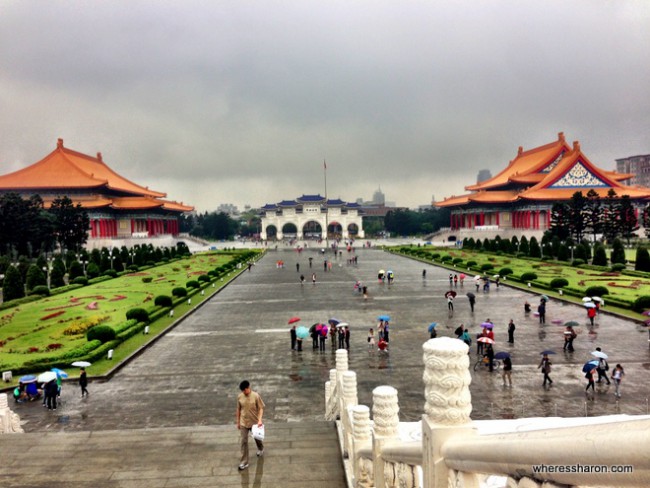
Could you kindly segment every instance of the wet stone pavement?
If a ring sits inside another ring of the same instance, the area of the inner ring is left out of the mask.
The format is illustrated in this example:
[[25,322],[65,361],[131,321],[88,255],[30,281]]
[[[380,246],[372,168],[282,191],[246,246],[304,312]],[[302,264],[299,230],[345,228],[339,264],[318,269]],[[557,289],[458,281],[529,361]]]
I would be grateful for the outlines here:
[[[266,401],[265,421],[277,423],[324,419],[324,386],[335,363],[335,353],[328,338],[325,352],[314,351],[307,339],[302,352],[291,351],[288,318],[298,316],[306,327],[334,316],[351,324],[350,369],[357,373],[360,403],[371,405],[373,387],[390,384],[399,391],[400,419],[413,422],[422,416],[424,400],[422,345],[428,338],[427,325],[438,321],[438,336],[449,336],[463,322],[473,335],[471,365],[477,360],[475,335],[488,317],[495,325],[496,351],[510,351],[514,367],[512,388],[502,386],[501,372],[473,371],[471,388],[474,419],[648,413],[650,354],[647,329],[631,321],[606,314],[598,316],[595,327],[589,328],[585,308],[553,300],[547,304],[547,323],[541,326],[536,316],[522,312],[525,299],[536,308],[540,295],[502,286],[477,295],[476,311],[472,315],[465,292],[476,292],[470,276],[458,291],[453,316],[448,311],[444,294],[449,288],[449,271],[373,249],[357,249],[358,266],[347,264],[348,254],[334,260],[332,271],[323,272],[323,256],[314,248],[299,254],[291,250],[271,251],[253,267],[106,382],[91,381],[89,397],[81,398],[76,384],[64,384],[61,407],[50,413],[37,403],[14,405],[26,432],[89,431],[169,427],[209,426],[233,423],[238,383],[247,378]],[[614,386],[598,385],[594,394],[585,395],[586,380],[580,369],[599,345],[608,355],[611,368],[620,362],[626,370],[620,402],[614,395]],[[367,329],[375,328],[379,314],[391,315],[390,353],[367,350]],[[539,370],[540,350],[553,349],[553,387],[543,389]],[[564,327],[553,322],[579,321],[573,354],[562,353]],[[396,279],[392,285],[377,283],[378,269],[393,269]],[[356,279],[370,287],[367,301],[352,289]],[[507,344],[507,322],[512,318],[516,323],[515,345]],[[285,269],[276,268],[277,259],[285,261]],[[311,284],[311,272],[317,273],[317,284]],[[298,282],[301,272],[307,279],[303,286]],[[309,269],[309,257],[313,257],[313,269]]]

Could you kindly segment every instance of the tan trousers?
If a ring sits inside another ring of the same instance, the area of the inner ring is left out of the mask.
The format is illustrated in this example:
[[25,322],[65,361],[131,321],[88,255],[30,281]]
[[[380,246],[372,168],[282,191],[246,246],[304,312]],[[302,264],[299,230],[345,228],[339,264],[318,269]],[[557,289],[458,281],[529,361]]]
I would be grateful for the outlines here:
[[[240,449],[241,455],[240,460],[240,464],[249,464],[249,456],[248,441],[251,432],[251,428],[240,427]],[[263,442],[256,439],[255,440],[258,450],[263,450],[264,448]]]

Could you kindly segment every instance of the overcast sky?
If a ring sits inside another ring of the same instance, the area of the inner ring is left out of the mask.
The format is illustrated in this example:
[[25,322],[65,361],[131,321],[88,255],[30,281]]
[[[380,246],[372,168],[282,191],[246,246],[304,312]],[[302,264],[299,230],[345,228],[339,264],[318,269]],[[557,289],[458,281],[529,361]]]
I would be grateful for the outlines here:
[[260,1],[210,0],[144,1],[2,0],[0,7],[0,172],[7,173],[34,163],[54,149],[60,136],[71,149],[93,155],[102,151],[105,162],[121,175],[204,211],[225,203],[257,207],[306,194],[324,193],[323,159],[327,161],[327,189],[329,198],[369,200],[378,187],[397,205],[413,207],[464,192],[463,187],[475,182],[479,168],[496,174],[514,158],[520,145],[526,149],[553,141],[562,130],[569,141],[578,140],[590,160],[605,169],[614,169],[616,158],[650,153],[650,1],[431,1]]

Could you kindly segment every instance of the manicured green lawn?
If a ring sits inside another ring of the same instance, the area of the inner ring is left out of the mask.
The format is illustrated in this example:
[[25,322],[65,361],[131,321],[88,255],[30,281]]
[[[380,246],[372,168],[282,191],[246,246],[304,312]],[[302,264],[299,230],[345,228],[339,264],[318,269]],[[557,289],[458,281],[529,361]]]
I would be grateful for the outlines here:
[[[126,321],[126,311],[136,307],[151,309],[154,305],[154,298],[159,295],[171,296],[173,287],[185,287],[188,280],[195,280],[200,276],[231,260],[231,255],[207,253],[194,255],[184,259],[81,288],[65,294],[57,295],[2,311],[0,318],[0,371],[10,370],[29,361],[73,350],[86,342],[85,327],[90,323],[99,323],[115,326]],[[164,317],[150,325],[150,336],[135,337],[116,348],[113,362],[135,350],[175,319]],[[205,290],[205,296],[195,295],[192,299],[192,307],[217,290],[231,278],[227,277],[224,281],[219,280]],[[176,319],[191,307],[184,302],[175,309]],[[152,278],[151,282],[145,283],[142,278]],[[94,368],[93,374],[97,374],[99,368]],[[73,334],[74,329],[83,332]]]
[[[446,248],[439,249],[431,248],[423,248],[427,253],[441,255],[434,263],[450,268],[456,274],[465,273],[467,276],[466,280],[470,280],[477,274],[493,277],[504,267],[513,269],[513,276],[520,276],[526,272],[534,272],[539,277],[535,280],[549,285],[554,278],[565,278],[569,283],[569,287],[573,288],[586,289],[594,285],[605,286],[610,294],[604,297],[607,304],[607,298],[616,298],[632,302],[640,295],[650,295],[650,278],[645,278],[625,275],[618,272],[595,270],[570,266],[565,263],[524,259],[517,258],[513,256]],[[450,261],[443,264],[441,260],[446,255],[464,260],[454,266]],[[476,273],[476,269],[487,263],[492,264],[495,269],[481,273]],[[643,316],[628,310],[621,309],[623,314],[636,318],[642,318]],[[473,271],[467,269],[467,261],[477,261]],[[541,293],[559,296],[558,292],[537,289]],[[580,298],[575,299],[565,294],[563,298],[573,301],[579,302]],[[526,286],[526,284],[505,281],[514,286]],[[534,282],[531,289],[535,290]]]

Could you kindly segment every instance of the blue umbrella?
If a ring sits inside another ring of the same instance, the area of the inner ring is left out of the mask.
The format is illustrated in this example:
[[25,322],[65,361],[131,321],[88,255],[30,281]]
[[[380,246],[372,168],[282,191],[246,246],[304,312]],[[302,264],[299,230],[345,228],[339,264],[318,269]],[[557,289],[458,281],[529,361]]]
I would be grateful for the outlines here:
[[308,337],[309,335],[309,329],[306,328],[308,327],[302,326],[301,326],[296,329],[296,336],[299,338],[303,339]]
[[428,332],[431,333],[432,331],[438,324],[434,322],[432,322],[428,327]]
[[330,318],[328,321],[329,324],[334,326],[338,325],[341,321],[335,318]]
[[390,316],[386,315],[381,315],[376,318],[379,320],[386,321],[390,321]]
[[507,352],[499,352],[495,354],[494,359],[502,360],[510,357],[510,354]]
[[556,352],[552,350],[546,350],[539,353],[542,355],[547,355],[556,354]]
[[65,379],[68,378],[68,374],[64,371],[58,368],[52,368],[51,371],[55,372],[57,375],[57,377]]
[[586,373],[598,367],[598,360],[593,360],[584,364],[583,369],[582,367],[582,372]]
[[32,375],[26,375],[19,378],[19,382],[24,383],[29,383],[36,382],[37,380],[36,376]]

